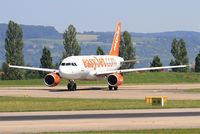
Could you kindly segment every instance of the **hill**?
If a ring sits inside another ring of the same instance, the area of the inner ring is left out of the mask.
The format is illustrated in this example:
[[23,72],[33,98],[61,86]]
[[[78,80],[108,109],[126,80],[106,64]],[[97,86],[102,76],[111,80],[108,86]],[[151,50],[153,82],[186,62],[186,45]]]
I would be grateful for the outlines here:
[[[150,33],[137,33],[131,32],[132,38],[135,43],[136,51],[136,56],[142,58],[152,57],[156,55],[159,55],[164,64],[165,65],[169,65],[169,63],[172,57],[171,52],[170,54],[171,48],[171,43],[174,38],[181,39],[179,38],[183,38],[185,40],[186,44],[186,49],[187,47],[190,63],[193,63],[195,58],[197,54],[200,50],[200,34],[199,32],[185,31],[174,31],[172,32]],[[99,33],[98,39],[97,39],[99,42],[110,43],[112,42],[113,34],[115,33],[110,32],[107,32],[103,33]],[[144,62],[137,65],[141,66],[149,66],[149,62],[151,61],[141,61]]]
[[[62,38],[62,34],[57,31],[54,27],[50,26],[41,26],[25,25],[20,25],[23,31],[23,35],[24,39],[40,38],[53,39],[58,39]],[[9,25],[5,24],[0,24],[0,40],[3,41],[5,39],[7,27]]]

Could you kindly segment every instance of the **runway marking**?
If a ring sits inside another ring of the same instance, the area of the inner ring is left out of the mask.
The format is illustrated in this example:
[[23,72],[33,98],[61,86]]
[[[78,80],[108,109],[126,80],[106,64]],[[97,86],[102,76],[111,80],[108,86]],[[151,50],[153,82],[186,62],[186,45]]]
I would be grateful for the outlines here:
[[107,119],[112,118],[110,119],[117,118],[138,118],[163,117],[179,117],[196,116],[200,116],[200,112],[164,112],[166,113],[160,112],[156,112],[158,113],[125,113],[107,114],[84,114],[66,115],[38,115],[14,116],[0,116],[0,121],[19,121],[36,120],[55,120],[72,119]]

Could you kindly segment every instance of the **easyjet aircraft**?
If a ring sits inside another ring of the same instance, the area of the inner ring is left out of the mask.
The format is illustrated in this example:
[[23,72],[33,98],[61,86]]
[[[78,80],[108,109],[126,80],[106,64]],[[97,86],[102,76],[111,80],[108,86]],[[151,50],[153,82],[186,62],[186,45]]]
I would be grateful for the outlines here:
[[109,53],[109,55],[100,55],[78,56],[71,56],[64,59],[61,63],[58,70],[55,69],[43,68],[28,67],[22,66],[9,65],[9,67],[23,69],[35,70],[40,71],[48,72],[50,73],[45,76],[44,81],[45,85],[52,87],[58,85],[62,77],[63,78],[69,80],[69,82],[67,86],[69,91],[76,90],[77,86],[76,85],[75,80],[97,80],[105,78],[107,78],[107,79],[109,90],[117,90],[119,85],[121,85],[123,81],[123,73],[151,70],[169,69],[186,67],[188,65],[170,66],[156,67],[144,68],[122,69],[120,69],[121,66],[123,62],[132,62],[130,61],[124,61],[124,59],[120,57],[119,58],[120,36],[121,24],[122,23],[118,22],[111,49]]

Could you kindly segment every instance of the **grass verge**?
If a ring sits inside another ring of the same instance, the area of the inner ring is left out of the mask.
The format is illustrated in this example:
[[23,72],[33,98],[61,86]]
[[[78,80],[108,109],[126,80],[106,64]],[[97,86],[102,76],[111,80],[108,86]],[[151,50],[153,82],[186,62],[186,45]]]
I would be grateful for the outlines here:
[[[0,80],[0,87],[17,87],[32,86],[32,87],[35,86],[44,86],[44,84],[43,79],[30,79],[26,80]],[[78,81],[80,80],[76,81],[78,85],[107,85],[106,80],[94,81]],[[68,82],[68,80],[62,79],[60,83],[58,84],[61,86],[66,86]]]
[[192,93],[200,93],[200,89],[187,89],[189,90],[185,90],[185,92]]
[[[161,84],[166,83],[164,84],[171,83],[177,84],[175,83],[200,83],[200,73],[190,73],[192,72],[185,73],[167,72],[145,72],[143,73],[129,73],[125,75],[124,76],[124,84],[153,84],[151,83]],[[44,85],[42,79],[33,79],[29,80],[0,80],[0,86],[40,86]],[[77,81],[77,84],[80,85],[107,85],[107,83],[106,78],[105,80],[93,81]],[[61,85],[66,85],[66,80],[62,80],[60,84]]]
[[80,132],[58,132],[42,133],[43,134],[189,134],[193,133],[194,134],[198,134],[200,133],[200,129],[199,128],[195,128],[193,129],[161,129],[145,130],[125,130],[119,131],[121,130],[116,131],[118,130],[110,131],[96,131]]
[[[126,99],[80,99],[60,98],[42,98],[22,97],[10,97],[2,96],[4,97],[0,97],[0,112],[14,112],[35,111],[67,111],[88,110],[110,110],[131,109],[148,109],[163,108],[160,106],[153,106],[144,102],[144,100]],[[200,100],[171,100],[166,103],[164,108],[200,108]]]

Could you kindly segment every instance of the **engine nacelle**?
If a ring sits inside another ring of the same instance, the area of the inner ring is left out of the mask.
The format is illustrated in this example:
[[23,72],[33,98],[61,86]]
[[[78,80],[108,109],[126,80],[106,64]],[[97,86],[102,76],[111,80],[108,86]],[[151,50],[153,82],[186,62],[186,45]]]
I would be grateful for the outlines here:
[[121,74],[112,74],[108,76],[108,84],[111,86],[117,86],[122,85],[123,81],[123,75]]
[[45,86],[46,85],[50,87],[53,87],[59,84],[61,79],[60,80],[60,76],[58,74],[54,73],[50,73],[46,75],[44,79]]

